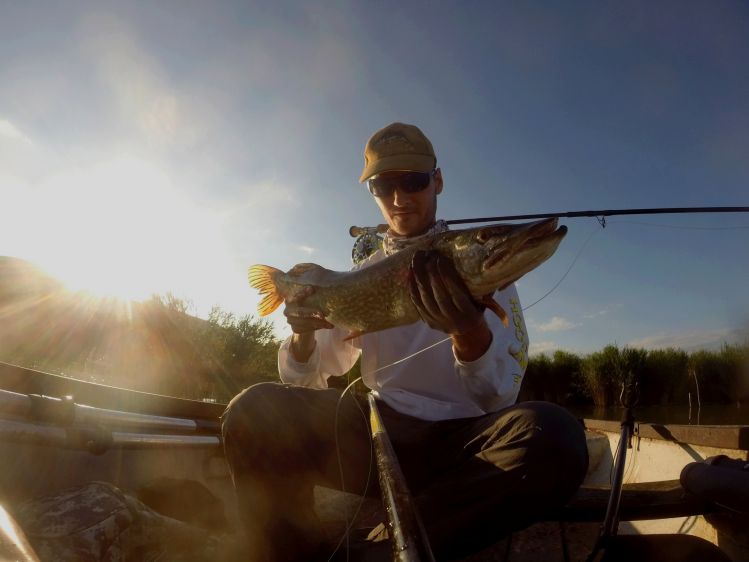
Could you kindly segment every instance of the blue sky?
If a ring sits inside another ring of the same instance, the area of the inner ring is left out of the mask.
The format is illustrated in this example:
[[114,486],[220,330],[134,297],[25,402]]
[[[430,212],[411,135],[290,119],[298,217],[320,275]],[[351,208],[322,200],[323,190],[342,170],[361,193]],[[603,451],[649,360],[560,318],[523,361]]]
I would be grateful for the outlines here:
[[[348,269],[351,244],[348,226],[381,223],[379,212],[358,180],[364,142],[373,131],[395,120],[418,124],[433,141],[446,183],[438,210],[445,219],[507,214],[632,207],[749,205],[749,5],[743,2],[358,2],[354,3],[158,2],[26,2],[1,3],[0,96],[0,254],[28,258],[78,288],[136,298],[169,290],[192,301],[196,312],[204,316],[214,303],[240,314],[253,313],[259,298],[246,284],[246,266],[261,262],[284,269],[311,260],[333,269]],[[561,286],[525,313],[533,349],[595,350],[606,344],[695,348],[743,338],[748,324],[749,218],[745,214],[611,218],[603,230],[594,219],[566,220],[570,233],[555,257],[519,282],[520,299],[529,305],[560,280],[587,239],[591,237]],[[273,314],[280,335],[287,333],[279,313]]]

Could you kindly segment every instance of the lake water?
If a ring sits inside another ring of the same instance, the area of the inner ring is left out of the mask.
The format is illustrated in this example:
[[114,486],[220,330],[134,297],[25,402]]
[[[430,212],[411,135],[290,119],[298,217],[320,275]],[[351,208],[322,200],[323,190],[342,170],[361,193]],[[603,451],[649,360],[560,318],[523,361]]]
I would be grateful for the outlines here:
[[[730,404],[704,405],[699,409],[694,405],[690,411],[688,406],[679,405],[673,406],[659,406],[635,407],[634,414],[636,421],[664,424],[704,425],[749,425],[749,404],[739,406]],[[593,407],[573,407],[569,408],[577,417],[621,421],[623,411],[622,407],[600,409]]]

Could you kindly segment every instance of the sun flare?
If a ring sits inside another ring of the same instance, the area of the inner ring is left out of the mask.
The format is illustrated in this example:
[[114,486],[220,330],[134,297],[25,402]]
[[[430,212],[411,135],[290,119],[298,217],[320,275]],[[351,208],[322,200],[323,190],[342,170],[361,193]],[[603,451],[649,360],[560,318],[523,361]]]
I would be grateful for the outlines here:
[[172,186],[169,176],[155,164],[129,156],[122,156],[88,167],[69,168],[44,180],[34,188],[19,193],[25,199],[18,208],[34,209],[34,225],[16,224],[13,231],[23,237],[21,247],[26,250],[19,256],[33,261],[74,290],[84,290],[99,296],[110,296],[130,300],[142,300],[155,293],[172,292],[190,297],[196,286],[205,286],[212,261],[227,259],[221,239],[218,215],[200,207]]

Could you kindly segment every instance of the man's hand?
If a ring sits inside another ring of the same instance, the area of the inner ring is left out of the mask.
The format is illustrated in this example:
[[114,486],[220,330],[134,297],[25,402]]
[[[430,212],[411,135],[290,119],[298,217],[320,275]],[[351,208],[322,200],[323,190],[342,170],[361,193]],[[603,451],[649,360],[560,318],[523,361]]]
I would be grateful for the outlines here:
[[424,321],[431,327],[451,335],[461,335],[474,331],[480,324],[484,323],[483,310],[474,300],[451,260],[435,251],[419,251],[414,254],[411,267],[412,271],[410,288],[412,300]]
[[484,318],[484,307],[477,303],[460,277],[451,260],[434,251],[417,251],[412,260],[410,286],[411,298],[421,317],[431,328],[442,331],[450,335],[458,358],[465,361],[471,361],[477,359],[486,352],[491,342],[492,336]]
[[315,348],[315,331],[319,329],[330,329],[334,327],[317,310],[303,306],[303,301],[314,292],[314,287],[308,287],[293,297],[287,299],[284,314],[289,325],[293,331],[290,350],[295,360],[303,363],[308,360]]
[[310,286],[304,289],[292,297],[287,298],[284,312],[287,322],[295,334],[302,334],[315,331],[319,329],[330,329],[334,326],[328,322],[321,314],[318,310],[303,306],[303,301],[316,291],[314,287]]

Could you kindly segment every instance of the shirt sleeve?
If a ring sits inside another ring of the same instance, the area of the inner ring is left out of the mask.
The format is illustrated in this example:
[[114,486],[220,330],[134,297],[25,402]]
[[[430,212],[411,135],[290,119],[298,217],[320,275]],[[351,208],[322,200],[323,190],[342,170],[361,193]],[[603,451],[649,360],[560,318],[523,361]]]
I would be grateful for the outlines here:
[[295,360],[290,351],[291,336],[282,343],[278,355],[278,364],[279,376],[283,382],[314,388],[327,388],[327,379],[331,376],[341,376],[348,372],[356,362],[361,352],[358,346],[358,340],[345,340],[347,332],[337,328],[327,330],[318,330],[315,335],[316,339],[316,344],[312,354],[306,363],[301,363]]
[[485,312],[487,323],[492,333],[492,342],[484,355],[473,361],[468,362],[459,360],[453,351],[456,371],[461,376],[468,391],[479,406],[486,412],[493,412],[515,403],[528,362],[528,337],[521,307],[515,286],[511,286],[494,294],[494,298],[508,314],[509,324],[506,328],[497,316],[490,311]]
[[[327,388],[327,379],[331,376],[340,376],[346,374],[355,364],[361,353],[359,339],[347,340],[348,332],[338,328],[318,330],[315,334],[316,346],[307,363],[301,363],[295,360],[290,351],[291,336],[281,344],[278,355],[278,368],[280,379],[284,382],[314,388]],[[366,260],[353,266],[352,271],[365,267],[383,258],[382,254],[377,252]]]

